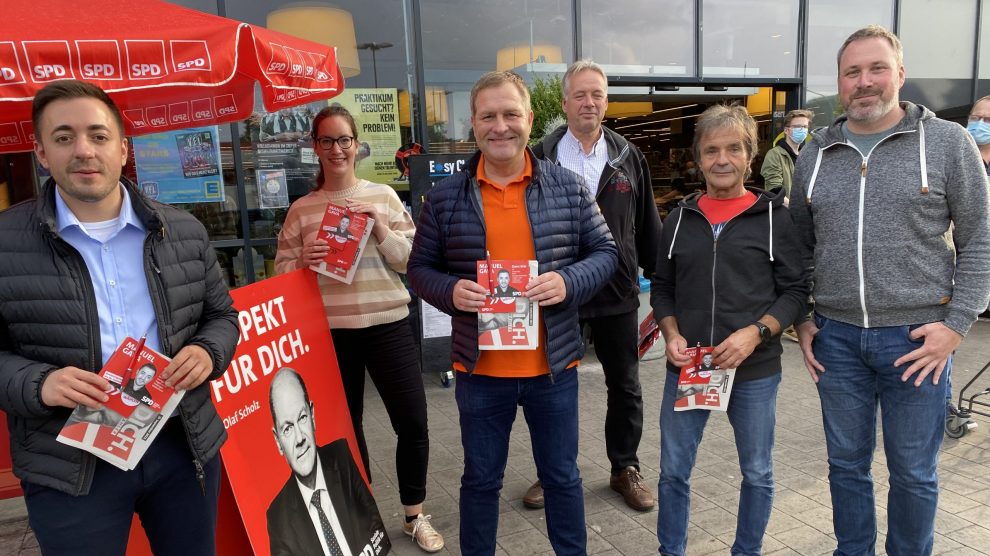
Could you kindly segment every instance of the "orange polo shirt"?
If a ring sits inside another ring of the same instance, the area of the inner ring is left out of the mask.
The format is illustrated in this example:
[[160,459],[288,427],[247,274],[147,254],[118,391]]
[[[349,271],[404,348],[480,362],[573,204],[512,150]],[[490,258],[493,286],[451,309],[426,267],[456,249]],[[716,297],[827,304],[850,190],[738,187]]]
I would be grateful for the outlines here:
[[[536,256],[531,227],[525,201],[525,194],[532,177],[532,162],[527,152],[524,167],[520,175],[503,185],[489,180],[484,171],[485,159],[483,155],[478,165],[477,178],[480,188],[486,228],[486,247],[492,259],[523,260],[535,260]],[[539,330],[539,342],[537,350],[480,351],[474,372],[480,375],[509,378],[533,377],[550,373],[545,347],[546,334],[541,315]]]

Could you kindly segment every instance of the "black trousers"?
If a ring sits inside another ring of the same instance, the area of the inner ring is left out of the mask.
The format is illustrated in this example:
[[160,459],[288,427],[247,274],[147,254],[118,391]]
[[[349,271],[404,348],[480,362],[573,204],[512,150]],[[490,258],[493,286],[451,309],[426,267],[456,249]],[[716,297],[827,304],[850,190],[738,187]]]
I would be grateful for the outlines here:
[[639,467],[637,452],[642,435],[643,423],[643,402],[638,370],[638,315],[636,310],[618,315],[583,319],[582,322],[590,327],[592,341],[598,358],[602,365],[607,389],[607,409],[605,423],[606,452],[610,462],[612,474],[616,474],[629,466]]
[[405,505],[415,505],[425,501],[429,451],[426,399],[417,348],[408,317],[395,322],[358,329],[335,329],[331,331],[346,398],[364,466],[370,481],[371,476],[367,446],[363,431],[363,412],[365,368],[375,385],[384,404],[397,439],[396,454],[396,467],[401,503]]
[[220,473],[220,457],[202,463],[206,481],[201,485],[197,479],[191,451],[179,418],[173,416],[166,424],[134,470],[125,472],[102,460],[97,460],[90,493],[77,497],[46,487],[22,481],[30,524],[45,556],[124,556],[134,513],[138,513],[154,554],[164,556],[211,556],[215,554],[216,523]]

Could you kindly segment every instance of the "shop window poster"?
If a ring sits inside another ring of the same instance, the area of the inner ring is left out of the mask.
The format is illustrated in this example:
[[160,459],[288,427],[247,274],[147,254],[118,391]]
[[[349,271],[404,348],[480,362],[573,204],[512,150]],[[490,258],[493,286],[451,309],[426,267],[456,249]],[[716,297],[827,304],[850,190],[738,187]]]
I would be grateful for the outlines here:
[[330,105],[339,104],[346,108],[354,118],[358,131],[356,159],[358,163],[356,170],[356,176],[375,183],[392,184],[400,182],[403,172],[397,168],[395,161],[396,151],[401,147],[401,138],[398,114],[398,93],[396,88],[346,88],[342,93],[329,101]]
[[224,202],[225,196],[220,161],[219,131],[217,125],[140,136],[132,138],[138,184],[144,194],[157,201],[170,204]]

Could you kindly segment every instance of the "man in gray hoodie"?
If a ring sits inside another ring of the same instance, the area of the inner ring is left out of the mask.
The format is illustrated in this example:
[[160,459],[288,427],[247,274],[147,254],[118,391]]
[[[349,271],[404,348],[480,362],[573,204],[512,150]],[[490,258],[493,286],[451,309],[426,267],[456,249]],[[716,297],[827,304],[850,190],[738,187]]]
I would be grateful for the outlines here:
[[[936,118],[927,108],[898,100],[905,77],[900,40],[884,28],[871,25],[850,35],[838,52],[838,91],[845,113],[801,151],[796,167],[790,205],[792,217],[806,246],[807,264],[813,267],[815,317],[797,326],[805,361],[820,394],[827,447],[835,534],[839,545],[835,554],[875,554],[876,537],[875,505],[870,467],[875,445],[877,403],[881,409],[885,449],[889,471],[887,554],[931,554],[938,494],[937,461],[945,415],[945,372],[951,367],[951,355],[987,303],[990,292],[990,226],[988,222],[988,184],[975,143],[960,125]],[[944,236],[954,222],[954,244]]]

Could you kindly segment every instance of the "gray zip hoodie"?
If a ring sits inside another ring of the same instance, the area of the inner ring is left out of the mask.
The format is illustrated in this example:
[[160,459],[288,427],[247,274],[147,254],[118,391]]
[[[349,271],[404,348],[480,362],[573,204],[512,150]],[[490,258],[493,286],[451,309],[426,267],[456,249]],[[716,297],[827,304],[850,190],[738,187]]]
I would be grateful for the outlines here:
[[[813,141],[801,151],[796,166],[789,210],[805,246],[806,263],[813,269],[815,310],[824,317],[866,328],[940,322],[964,336],[990,299],[990,210],[988,206],[988,182],[976,144],[961,125],[939,119],[924,106],[901,102],[906,114],[889,135],[866,154],[847,141],[840,126],[845,116],[814,136]],[[951,222],[955,225],[951,242],[945,238]]]

